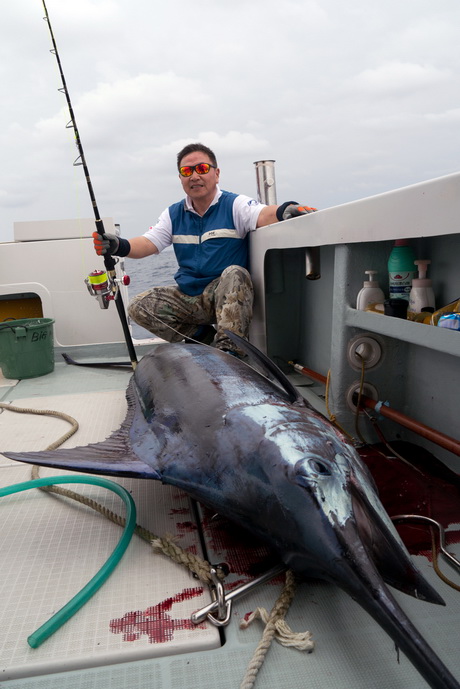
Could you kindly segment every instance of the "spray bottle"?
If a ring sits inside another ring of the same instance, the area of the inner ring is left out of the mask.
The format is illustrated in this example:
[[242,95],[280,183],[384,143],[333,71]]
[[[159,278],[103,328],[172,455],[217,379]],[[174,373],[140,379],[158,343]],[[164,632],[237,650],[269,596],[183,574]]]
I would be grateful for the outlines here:
[[420,313],[422,310],[430,308],[435,309],[435,302],[434,293],[432,287],[432,281],[426,277],[427,273],[427,266],[432,262],[429,260],[417,260],[414,262],[418,267],[418,278],[414,278],[412,281],[412,288],[410,292],[409,311]]
[[374,278],[378,271],[370,270],[365,270],[365,274],[369,276],[368,280],[364,281],[363,286],[358,295],[356,309],[365,311],[368,305],[377,303],[384,304],[385,296],[378,283]]
[[388,261],[389,283],[389,295],[390,299],[404,299],[409,300],[409,295],[411,288],[412,281],[416,273],[414,266],[415,256],[413,251],[407,239],[396,240]]

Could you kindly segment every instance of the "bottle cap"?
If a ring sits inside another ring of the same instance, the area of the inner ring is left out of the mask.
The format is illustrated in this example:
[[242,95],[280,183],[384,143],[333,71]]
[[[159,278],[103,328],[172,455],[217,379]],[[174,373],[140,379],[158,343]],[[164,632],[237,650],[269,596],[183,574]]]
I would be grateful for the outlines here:
[[384,314],[390,316],[405,319],[407,318],[407,311],[409,304],[408,300],[403,299],[395,298],[384,300]]

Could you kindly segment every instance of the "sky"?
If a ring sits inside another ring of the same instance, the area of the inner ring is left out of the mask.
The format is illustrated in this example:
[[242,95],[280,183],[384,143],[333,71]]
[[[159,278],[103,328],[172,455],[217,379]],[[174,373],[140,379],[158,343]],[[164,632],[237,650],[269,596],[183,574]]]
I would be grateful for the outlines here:
[[[257,197],[254,161],[275,159],[277,202],[292,200],[319,208],[333,206],[459,171],[460,165],[460,51],[458,47],[460,4],[457,0],[252,0],[167,0],[46,0],[100,215],[114,218],[127,238],[143,234],[157,219],[163,209],[183,196],[175,164],[176,153],[187,143],[199,141],[215,150],[221,171],[221,188]],[[3,9],[0,32],[0,241],[13,241],[13,222],[94,217],[82,167],[73,164],[78,156],[65,97],[59,90],[61,83],[41,0],[16,0]]]

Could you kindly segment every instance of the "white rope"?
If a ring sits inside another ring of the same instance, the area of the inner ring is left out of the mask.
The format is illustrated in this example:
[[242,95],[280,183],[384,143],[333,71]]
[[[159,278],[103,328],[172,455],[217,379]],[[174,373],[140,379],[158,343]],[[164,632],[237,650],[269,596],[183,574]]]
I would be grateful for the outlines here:
[[291,604],[295,594],[296,584],[292,571],[287,570],[285,583],[281,593],[270,613],[261,607],[239,625],[243,628],[247,627],[254,619],[261,618],[266,624],[263,635],[249,664],[245,675],[239,689],[252,689],[255,683],[257,675],[274,638],[285,646],[304,647],[300,650],[312,651],[314,647],[310,632],[296,635],[283,620]]
[[57,448],[73,435],[78,430],[79,426],[78,422],[72,417],[64,413],[53,410],[47,410],[27,408],[14,406],[10,404],[0,402],[0,409],[3,409],[18,413],[51,416],[60,418],[66,421],[71,425],[71,429],[57,440],[46,448],[46,450],[52,450]]
[[[301,651],[313,652],[314,648],[314,643],[312,635],[310,631],[300,632],[294,632],[285,621],[284,619],[278,619],[274,621],[275,631],[274,638],[277,642],[286,647],[293,647]],[[259,607],[240,623],[240,628],[245,629],[255,620],[260,619],[266,626],[270,618],[270,614],[264,607]]]

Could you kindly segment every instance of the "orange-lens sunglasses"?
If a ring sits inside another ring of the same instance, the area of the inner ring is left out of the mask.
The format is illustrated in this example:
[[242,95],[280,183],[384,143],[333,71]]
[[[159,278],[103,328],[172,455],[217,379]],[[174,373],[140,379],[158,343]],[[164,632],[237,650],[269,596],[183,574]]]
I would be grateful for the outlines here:
[[217,166],[206,163],[200,163],[193,166],[183,166],[179,168],[179,172],[181,176],[186,177],[190,177],[193,173],[195,171],[200,175],[208,174],[211,168],[216,168]]

